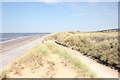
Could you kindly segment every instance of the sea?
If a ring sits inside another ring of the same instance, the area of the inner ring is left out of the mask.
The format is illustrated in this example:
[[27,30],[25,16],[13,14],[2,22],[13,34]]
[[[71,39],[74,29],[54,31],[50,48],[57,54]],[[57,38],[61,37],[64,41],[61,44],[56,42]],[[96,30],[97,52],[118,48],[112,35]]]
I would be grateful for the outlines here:
[[0,43],[3,43],[11,41],[22,38],[29,37],[42,36],[49,34],[50,33],[0,33]]

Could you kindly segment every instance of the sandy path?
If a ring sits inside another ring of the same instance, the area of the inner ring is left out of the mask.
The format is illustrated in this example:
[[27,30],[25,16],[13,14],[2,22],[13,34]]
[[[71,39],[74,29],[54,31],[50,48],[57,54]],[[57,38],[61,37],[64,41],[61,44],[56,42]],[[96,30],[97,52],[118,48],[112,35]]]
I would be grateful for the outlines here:
[[[110,68],[111,67],[108,67],[99,63],[94,60],[93,60],[90,58],[83,55],[79,52],[74,50],[72,50],[66,47],[64,47],[55,43],[57,45],[64,48],[66,50],[72,54],[73,54],[77,57],[79,58],[85,63],[94,71],[95,71],[99,79],[100,78],[118,78],[118,71]],[[53,42],[52,41],[52,43],[53,43]]]
[[0,54],[0,68],[2,68],[11,62],[23,53],[27,50],[33,47],[39,42],[42,40],[39,38],[31,38],[29,39],[24,39],[16,40],[12,42],[6,43],[4,46],[3,50],[6,50],[1,52],[3,53]]

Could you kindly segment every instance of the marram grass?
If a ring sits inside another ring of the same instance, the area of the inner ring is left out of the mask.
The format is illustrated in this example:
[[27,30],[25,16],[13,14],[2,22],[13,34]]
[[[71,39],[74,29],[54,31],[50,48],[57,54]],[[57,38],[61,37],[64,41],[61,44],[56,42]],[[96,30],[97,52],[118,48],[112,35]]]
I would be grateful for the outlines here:
[[118,49],[119,49],[118,47],[119,43],[118,38],[119,40],[120,36],[118,36],[118,31],[109,31],[107,32],[65,32],[53,33],[46,36],[45,38],[46,42],[48,40],[52,40],[56,42],[67,46],[75,50],[77,50],[81,52],[81,53],[85,55],[90,56],[103,62],[104,63],[105,63],[116,68],[119,68],[120,70],[120,64],[118,64],[118,56],[119,52]]
[[[77,73],[81,75],[81,74],[85,76],[83,77],[88,77],[92,78],[96,77],[96,75],[94,71],[93,71],[83,62],[82,61],[71,54],[67,52],[67,51],[62,48],[58,46],[53,43],[49,43],[45,42],[47,43],[40,43],[38,44],[33,48],[26,52],[16,60],[10,65],[6,67],[2,70],[0,74],[0,78],[7,78],[9,73],[12,71],[16,71],[16,73],[20,71],[19,70],[23,68],[23,66],[26,67],[28,67],[34,70],[35,67],[33,67],[37,64],[40,64],[42,59],[43,58],[44,58],[50,55],[51,54],[57,54],[61,56],[67,61],[69,61],[70,64],[73,65],[74,68],[76,72]],[[22,65],[25,64],[26,64],[26,66]]]

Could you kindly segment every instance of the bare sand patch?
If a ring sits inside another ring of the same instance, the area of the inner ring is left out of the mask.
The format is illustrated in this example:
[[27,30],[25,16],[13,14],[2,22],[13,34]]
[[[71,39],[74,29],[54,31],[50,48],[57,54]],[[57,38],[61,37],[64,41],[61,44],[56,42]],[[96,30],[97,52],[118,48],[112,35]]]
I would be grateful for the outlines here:
[[[45,57],[40,59],[40,63],[34,63],[37,61],[31,61],[31,63],[26,64],[26,63],[21,65],[20,67],[19,65],[19,69],[14,70],[10,72],[7,76],[10,78],[24,78],[22,77],[27,78],[74,78],[78,75],[77,74],[73,68],[72,69],[71,64],[67,63],[64,59],[64,58],[57,54],[51,54],[47,57]],[[29,66],[32,64],[34,64],[34,66]]]

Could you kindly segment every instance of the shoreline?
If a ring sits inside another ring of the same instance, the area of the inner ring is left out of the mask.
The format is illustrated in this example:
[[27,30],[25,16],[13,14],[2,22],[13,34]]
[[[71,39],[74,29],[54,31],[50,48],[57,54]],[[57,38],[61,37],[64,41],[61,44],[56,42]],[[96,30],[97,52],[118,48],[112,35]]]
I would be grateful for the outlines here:
[[1,54],[7,52],[8,52],[8,51],[20,46],[21,46],[30,42],[36,39],[41,37],[42,36],[38,36],[34,37],[24,37],[15,39],[7,42],[1,43],[0,44],[1,49],[0,47],[0,52]]
[[1,69],[8,65],[13,61],[19,56],[21,55],[26,51],[33,47],[38,43],[42,40],[40,39],[44,36],[36,36],[38,37],[24,38],[19,39],[9,42],[5,42],[7,43],[0,44],[1,47],[2,45],[2,49],[0,49],[1,54],[0,55],[0,67]]
[[8,42],[14,41],[19,39],[32,37],[33,36],[22,36],[20,37],[11,39],[3,41],[0,42],[0,44],[2,44]]

